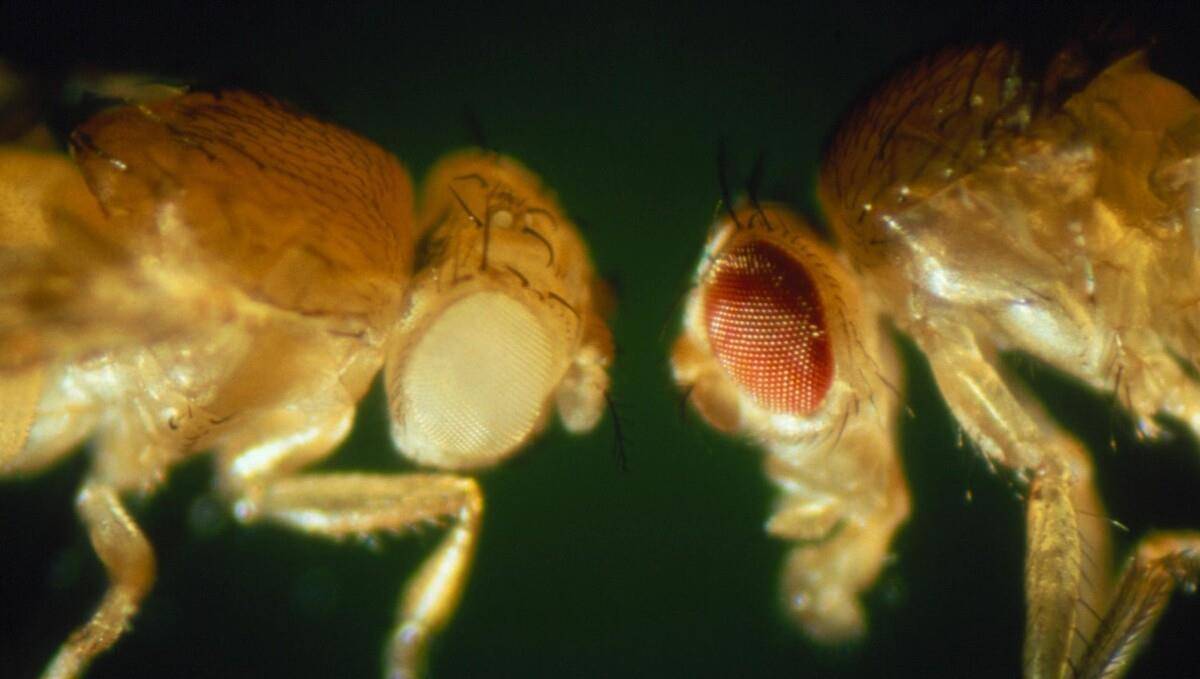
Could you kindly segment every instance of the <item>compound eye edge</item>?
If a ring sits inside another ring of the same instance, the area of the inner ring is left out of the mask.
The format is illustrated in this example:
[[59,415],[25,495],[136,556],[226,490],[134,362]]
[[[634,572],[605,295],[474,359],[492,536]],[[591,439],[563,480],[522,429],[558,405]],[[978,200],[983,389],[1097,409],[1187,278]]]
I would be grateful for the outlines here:
[[753,240],[733,246],[722,254],[711,269],[703,290],[703,322],[713,354],[719,364],[749,397],[769,411],[801,416],[812,414],[820,407],[834,379],[834,357],[818,287],[802,263],[782,248],[761,240]]
[[541,419],[549,393],[560,378],[560,355],[554,335],[526,306],[501,292],[480,291],[458,300],[440,312],[420,338],[415,340],[406,360],[396,361],[395,402],[406,404],[407,424],[398,441],[407,454],[451,468],[468,468],[494,461],[495,456],[511,452],[529,437]]

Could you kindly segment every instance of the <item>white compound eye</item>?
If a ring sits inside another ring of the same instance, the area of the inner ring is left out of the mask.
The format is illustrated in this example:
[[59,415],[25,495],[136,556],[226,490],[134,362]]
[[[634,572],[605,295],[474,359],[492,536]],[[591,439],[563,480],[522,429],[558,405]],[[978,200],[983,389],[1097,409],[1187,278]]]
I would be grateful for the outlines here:
[[[430,170],[420,201],[419,229],[426,245],[386,351],[385,370],[393,439],[400,453],[420,464],[445,469],[475,469],[492,465],[515,453],[545,425],[554,406],[571,432],[589,429],[598,418],[611,348],[608,331],[591,306],[593,270],[580,236],[536,176],[511,158],[472,149],[448,155]],[[548,219],[530,221],[530,214],[543,215]]]
[[398,446],[418,462],[450,468],[463,468],[488,464],[520,445],[540,423],[550,394],[561,376],[553,338],[539,318],[524,304],[503,293],[480,290],[450,304],[433,320],[394,370],[396,374],[389,381],[393,403],[403,404],[404,421],[397,421],[392,434]]

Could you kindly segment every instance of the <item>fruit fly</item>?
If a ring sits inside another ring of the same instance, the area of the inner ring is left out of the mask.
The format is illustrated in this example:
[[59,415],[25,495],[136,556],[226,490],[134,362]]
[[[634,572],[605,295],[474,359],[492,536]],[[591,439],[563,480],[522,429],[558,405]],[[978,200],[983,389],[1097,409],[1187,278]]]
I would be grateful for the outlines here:
[[[785,593],[802,626],[819,640],[842,638],[862,630],[855,594],[873,581],[891,532],[904,515],[904,485],[895,474],[888,351],[873,328],[880,314],[912,339],[929,360],[939,389],[962,428],[991,464],[1012,471],[1027,496],[1026,619],[1023,665],[1027,677],[1112,677],[1125,673],[1177,585],[1194,588],[1200,568],[1200,532],[1160,532],[1142,538],[1118,578],[1111,578],[1108,529],[1087,454],[1005,372],[997,359],[1001,351],[1022,351],[1118,398],[1146,437],[1159,434],[1156,415],[1172,415],[1200,435],[1200,388],[1194,376],[1200,353],[1196,300],[1200,298],[1200,103],[1183,87],[1150,71],[1144,53],[1127,55],[1096,71],[1074,50],[1063,51],[1036,77],[1029,77],[1020,51],[1004,44],[939,52],[894,77],[843,121],[823,162],[818,194],[845,259],[836,258],[801,221],[769,207],[743,208],[721,222],[706,248],[673,358],[675,374],[704,418],[719,429],[747,433],[767,449],[767,471],[783,492],[769,532],[800,543],[785,566]],[[855,535],[872,535],[878,548],[860,553],[850,542]]]
[[799,543],[786,559],[783,588],[788,609],[811,635],[826,642],[852,638],[863,631],[865,617],[857,596],[876,579],[887,555],[892,534],[908,514],[909,502],[889,426],[895,410],[896,361],[884,343],[873,301],[864,297],[857,282],[831,249],[819,241],[801,217],[780,204],[746,204],[716,222],[684,310],[684,329],[672,352],[675,379],[687,388],[689,400],[709,423],[722,431],[746,433],[763,445],[767,453],[766,472],[779,489],[779,502],[766,530],[774,536]]
[[[481,150],[455,153],[435,165],[416,210],[408,172],[392,155],[356,135],[260,95],[235,91],[181,94],[101,112],[70,135],[73,158],[12,147],[0,150],[0,430],[0,474],[35,474],[90,439],[92,463],[75,503],[110,585],[93,617],[68,637],[42,676],[76,677],[125,630],[154,581],[154,553],[121,498],[155,491],[175,464],[191,455],[214,451],[219,491],[242,522],[269,521],[315,536],[338,539],[402,532],[430,522],[446,525],[446,534],[402,591],[384,663],[390,678],[419,675],[429,640],[449,619],[466,580],[485,503],[469,472],[493,465],[516,451],[546,424],[554,408],[570,431],[587,431],[603,414],[611,340],[591,301],[593,273],[586,248],[565,213],[535,175],[511,159]],[[333,452],[349,431],[358,402],[383,367],[393,439],[401,453],[431,470],[410,474],[302,473]]]

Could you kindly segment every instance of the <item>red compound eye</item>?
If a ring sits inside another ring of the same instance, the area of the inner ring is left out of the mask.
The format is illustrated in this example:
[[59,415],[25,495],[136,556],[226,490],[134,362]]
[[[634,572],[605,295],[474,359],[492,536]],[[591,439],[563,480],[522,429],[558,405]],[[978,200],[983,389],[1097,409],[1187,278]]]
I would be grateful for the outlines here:
[[705,291],[704,312],[709,341],[719,363],[759,404],[773,411],[807,415],[818,407],[829,389],[833,375],[833,359],[821,301],[813,280],[802,266],[785,252],[764,242],[752,241],[725,253],[715,265]]

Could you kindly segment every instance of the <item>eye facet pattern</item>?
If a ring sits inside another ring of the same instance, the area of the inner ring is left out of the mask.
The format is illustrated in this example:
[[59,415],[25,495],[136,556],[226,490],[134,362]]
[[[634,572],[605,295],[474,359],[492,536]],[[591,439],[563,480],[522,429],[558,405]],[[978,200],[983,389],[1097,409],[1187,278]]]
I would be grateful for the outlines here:
[[554,384],[557,359],[544,326],[524,305],[500,293],[484,292],[471,295],[453,304],[435,321],[415,348],[402,381],[416,433],[411,440],[431,443],[446,453],[469,458],[498,447],[511,448],[525,439],[543,413],[546,393]]
[[821,300],[813,280],[800,264],[780,249],[761,241],[751,241],[723,254],[713,270],[704,292],[704,318],[710,344],[719,363],[760,405],[774,411],[800,415],[811,413],[819,407],[832,382],[834,363]]
[[[430,640],[448,623],[465,587],[485,511],[482,491],[472,477],[452,472],[489,467],[516,451],[544,426],[556,405],[570,432],[590,430],[603,414],[613,342],[591,299],[594,273],[585,243],[539,178],[512,159],[479,150],[451,154],[431,172],[424,193],[433,218],[421,222],[445,248],[417,269],[413,193],[408,172],[396,158],[372,142],[259,94],[227,91],[183,94],[102,111],[72,133],[74,161],[64,155],[0,144],[0,479],[41,471],[91,439],[91,465],[75,505],[110,584],[95,613],[67,638],[42,675],[46,679],[76,679],[125,632],[154,583],[155,551],[124,504],[125,495],[154,493],[177,463],[195,454],[214,452],[216,484],[240,523],[267,521],[312,536],[335,540],[402,534],[417,526],[440,525],[441,541],[403,586],[385,653],[386,677],[422,677]],[[385,364],[394,440],[425,471],[395,474],[310,470],[311,465],[332,455],[350,431],[358,403]]]

